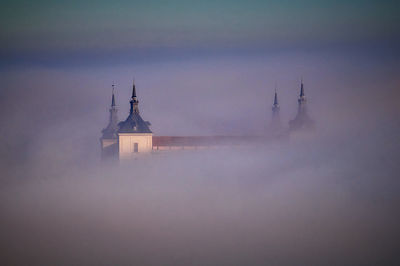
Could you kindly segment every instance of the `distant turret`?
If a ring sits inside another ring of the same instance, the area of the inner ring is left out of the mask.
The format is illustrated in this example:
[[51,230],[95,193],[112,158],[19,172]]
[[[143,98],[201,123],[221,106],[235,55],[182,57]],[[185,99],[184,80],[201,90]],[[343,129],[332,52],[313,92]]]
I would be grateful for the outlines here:
[[275,114],[279,115],[279,111],[280,107],[279,108],[278,98],[276,90],[275,89],[274,100],[272,108],[273,114]]
[[295,118],[289,122],[289,126],[291,131],[302,129],[313,129],[315,125],[313,120],[309,118],[307,111],[305,92],[304,88],[303,81],[301,81],[300,94],[299,93],[298,104],[298,110],[297,114]]
[[300,94],[298,100],[300,106],[301,104],[306,102],[306,100],[304,90],[304,86],[302,80],[301,83]]
[[108,126],[102,130],[102,137],[100,138],[102,154],[102,159],[113,157],[117,154],[118,150],[118,119],[117,114],[118,110],[116,106],[115,95],[115,87],[113,83],[112,88],[112,93],[111,106],[109,110],[110,113]]
[[279,136],[282,132],[282,127],[280,117],[279,111],[280,113],[280,107],[279,105],[277,92],[275,87],[274,102],[273,100],[272,110],[272,114],[271,121],[270,125],[268,129],[268,134],[274,137],[275,137]]
[[118,119],[117,114],[118,110],[116,106],[115,99],[115,94],[114,89],[115,91],[114,83],[112,86],[112,95],[111,106],[109,110],[110,114],[109,118],[109,122],[106,128],[102,130],[102,138],[106,139],[110,139],[117,138],[118,125]]

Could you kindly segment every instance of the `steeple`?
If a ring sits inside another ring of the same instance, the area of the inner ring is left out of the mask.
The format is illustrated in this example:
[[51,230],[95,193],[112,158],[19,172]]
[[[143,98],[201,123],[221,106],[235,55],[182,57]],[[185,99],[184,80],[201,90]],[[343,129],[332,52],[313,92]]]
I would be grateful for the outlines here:
[[299,107],[304,103],[306,102],[306,99],[304,91],[303,79],[301,79],[301,84],[299,97],[298,99]]
[[115,86],[116,85],[112,84],[112,100],[111,107],[115,107],[116,106],[115,102],[115,98],[114,94]]
[[304,88],[302,80],[301,83],[301,88],[300,93],[300,97],[304,97],[305,96],[304,92]]
[[133,86],[132,95],[132,99],[136,98],[137,97],[136,94],[136,90],[134,80],[133,81]]
[[282,127],[281,124],[279,112],[280,108],[278,100],[277,90],[275,84],[274,102],[273,100],[272,110],[272,114],[271,121],[269,127],[267,127],[267,134],[273,137],[278,137],[281,132]]
[[278,108],[279,110],[279,106],[277,92],[275,88],[275,92],[273,106],[273,110]]
[[130,115],[133,115],[131,114],[135,113],[139,114],[139,110],[138,107],[139,101],[137,99],[136,93],[136,89],[134,79],[133,82],[132,95],[130,103],[131,106],[130,111]]
[[116,85],[112,84],[112,94],[111,105],[109,111],[110,115],[109,116],[109,122],[106,128],[102,130],[103,135],[102,138],[105,139],[112,139],[117,137],[116,132],[117,134],[118,129],[117,122],[118,124],[118,119],[117,114],[118,110],[116,106],[115,95],[115,86]]
[[152,133],[149,127],[150,126],[150,122],[146,121],[143,120],[139,113],[139,107],[138,109],[139,100],[137,99],[135,83],[133,80],[132,93],[132,94],[130,102],[130,110],[129,115],[125,121],[119,123],[119,133]]
[[314,121],[308,116],[307,110],[305,93],[304,88],[303,81],[301,78],[300,95],[299,93],[298,104],[298,110],[297,114],[295,118],[289,122],[290,129],[293,131],[293,130],[304,129],[313,129],[315,125]]

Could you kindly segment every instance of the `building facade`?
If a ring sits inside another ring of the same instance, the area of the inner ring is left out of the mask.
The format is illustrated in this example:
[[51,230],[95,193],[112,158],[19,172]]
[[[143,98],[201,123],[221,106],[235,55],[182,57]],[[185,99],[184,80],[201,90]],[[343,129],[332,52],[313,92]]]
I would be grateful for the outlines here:
[[277,93],[275,89],[271,121],[267,128],[267,132],[262,136],[154,136],[150,128],[150,122],[143,120],[140,114],[139,107],[139,101],[137,96],[135,83],[133,81],[132,94],[130,101],[130,109],[128,117],[123,121],[118,123],[118,111],[115,100],[114,85],[113,86],[109,119],[108,125],[102,130],[101,145],[101,154],[103,159],[110,158],[116,158],[121,160],[134,158],[153,152],[172,150],[187,150],[206,149],[225,146],[233,146],[257,143],[286,136],[292,131],[303,129],[307,129],[314,128],[314,122],[309,118],[307,113],[303,82],[301,82],[300,93],[298,100],[298,111],[295,119],[289,122],[289,130],[283,127],[280,118],[280,108]]

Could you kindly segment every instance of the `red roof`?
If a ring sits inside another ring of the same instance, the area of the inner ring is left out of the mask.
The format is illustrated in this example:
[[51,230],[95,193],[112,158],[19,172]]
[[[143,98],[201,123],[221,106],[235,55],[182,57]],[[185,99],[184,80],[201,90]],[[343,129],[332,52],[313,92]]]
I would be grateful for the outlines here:
[[154,146],[202,146],[225,145],[231,145],[238,144],[244,142],[259,140],[261,139],[261,137],[255,136],[153,136],[152,141]]

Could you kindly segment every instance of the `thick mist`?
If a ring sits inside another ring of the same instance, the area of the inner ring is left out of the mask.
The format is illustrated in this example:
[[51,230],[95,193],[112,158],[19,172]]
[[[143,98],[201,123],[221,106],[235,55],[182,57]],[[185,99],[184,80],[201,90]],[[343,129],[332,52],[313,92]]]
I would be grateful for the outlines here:
[[[0,108],[1,132],[0,244],[2,261],[7,265],[397,265],[397,240],[400,236],[398,211],[399,193],[398,167],[400,122],[398,64],[378,57],[299,54],[256,57],[232,57],[91,68],[16,68],[1,72]],[[269,122],[275,82],[278,89],[282,121],[285,126],[296,115],[300,77],[304,80],[310,115],[316,122],[317,130],[308,136],[294,136],[285,140],[254,145],[197,151],[162,152],[126,163],[100,162],[100,130],[106,126],[111,95],[111,83],[115,81],[119,120],[125,119],[128,113],[130,90],[133,76],[136,83],[142,118],[151,121],[154,135],[260,135]]]

